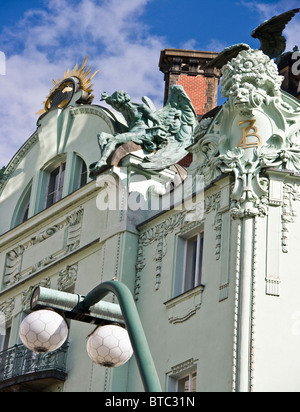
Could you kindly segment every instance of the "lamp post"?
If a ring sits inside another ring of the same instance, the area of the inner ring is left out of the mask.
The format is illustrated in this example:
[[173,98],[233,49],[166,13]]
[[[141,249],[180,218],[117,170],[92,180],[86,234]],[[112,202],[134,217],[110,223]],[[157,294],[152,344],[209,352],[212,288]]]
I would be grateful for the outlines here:
[[[62,345],[66,339],[65,324],[64,318],[52,310],[62,312],[65,318],[74,320],[102,325],[90,335],[87,347],[90,357],[105,366],[116,366],[125,363],[130,357],[133,351],[136,358],[143,384],[146,392],[162,392],[158,376],[136,306],[131,293],[127,286],[119,281],[107,281],[97,286],[85,296],[77,295],[39,287],[34,290],[31,299],[31,309],[36,310],[24,319],[20,327],[20,338],[29,349],[39,352],[46,352],[55,350]],[[97,344],[104,346],[110,351],[117,347],[111,343],[117,340],[122,345],[121,352],[129,355],[127,360],[125,356],[118,362],[114,362],[112,355],[109,362],[102,361],[101,347],[98,351],[98,357],[93,356],[93,350]],[[108,293],[113,293],[117,298],[120,305],[101,301]],[[127,331],[133,350],[126,344],[126,337]],[[51,342],[55,342],[55,349],[53,349]],[[108,332],[106,325],[111,325]],[[102,330],[105,324],[106,331]]]

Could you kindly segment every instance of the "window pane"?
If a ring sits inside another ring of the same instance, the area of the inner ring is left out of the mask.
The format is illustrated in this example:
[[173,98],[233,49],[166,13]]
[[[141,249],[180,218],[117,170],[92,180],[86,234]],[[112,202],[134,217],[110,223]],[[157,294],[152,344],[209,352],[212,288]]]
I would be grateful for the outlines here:
[[84,186],[87,182],[88,172],[86,164],[82,158],[77,155],[75,157],[73,170],[74,170],[73,182],[72,186],[72,190],[75,191],[80,188]]
[[80,186],[79,186],[80,188],[84,186],[87,182],[87,168],[85,163],[82,159],[81,175],[80,176]]
[[55,195],[59,173],[59,168],[56,168],[50,175],[48,189],[47,203],[47,207],[50,206],[55,203]]
[[46,206],[48,207],[58,201],[62,198],[63,187],[65,172],[65,167],[66,165],[67,164],[63,163],[53,171],[50,175],[48,188],[47,195],[47,201]]
[[186,377],[179,380],[178,381],[178,392],[189,392],[188,387],[189,389],[189,376]]
[[187,291],[201,284],[202,266],[203,256],[203,252],[204,236],[202,232],[191,238],[186,241],[185,267],[183,287],[183,292]]
[[29,200],[28,203],[27,203],[23,212],[23,215],[21,217],[21,222],[19,223],[22,223],[28,220],[28,216],[30,204]]
[[30,203],[31,193],[31,183],[30,185],[23,193],[20,199],[20,203],[17,207],[15,213],[15,217],[12,223],[12,227],[14,227],[28,220]]
[[199,235],[198,242],[198,267],[197,278],[195,282],[195,286],[197,286],[201,284],[202,273],[203,259],[203,254],[204,238],[204,234],[203,232]]
[[192,374],[191,381],[192,379],[191,385],[191,389],[190,391],[192,392],[196,392],[197,375],[197,373],[196,372]]
[[187,239],[186,260],[185,276],[184,287],[184,291],[190,290],[194,287],[195,279],[196,260],[197,254],[197,237],[194,237],[188,240]]
[[197,374],[196,372],[192,373],[191,373],[183,378],[182,378],[178,380],[178,392],[196,392],[196,388]]
[[0,352],[3,351],[7,350],[9,347],[9,342],[11,330],[10,326],[9,328],[6,329],[6,334],[4,335],[0,335]]
[[65,163],[64,163],[60,166],[59,170],[59,174],[57,180],[57,188],[56,192],[55,201],[56,202],[62,198],[63,185],[64,181],[65,171]]

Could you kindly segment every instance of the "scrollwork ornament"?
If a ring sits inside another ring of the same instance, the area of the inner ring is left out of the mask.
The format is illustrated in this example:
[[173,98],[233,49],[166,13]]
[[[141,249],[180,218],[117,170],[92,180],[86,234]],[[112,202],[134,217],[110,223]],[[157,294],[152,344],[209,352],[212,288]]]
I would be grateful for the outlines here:
[[265,216],[268,212],[268,184],[262,174],[269,168],[273,168],[291,171],[295,173],[300,173],[300,102],[280,90],[283,78],[279,75],[277,66],[271,59],[260,50],[253,50],[249,48],[242,51],[225,65],[222,70],[223,74],[221,88],[222,96],[228,99],[216,116],[208,125],[206,133],[200,137],[191,149],[194,156],[194,160],[189,170],[191,174],[200,173],[204,175],[205,184],[208,185],[222,174],[232,174],[234,179],[231,197],[231,212],[233,218],[242,218],[248,216]]

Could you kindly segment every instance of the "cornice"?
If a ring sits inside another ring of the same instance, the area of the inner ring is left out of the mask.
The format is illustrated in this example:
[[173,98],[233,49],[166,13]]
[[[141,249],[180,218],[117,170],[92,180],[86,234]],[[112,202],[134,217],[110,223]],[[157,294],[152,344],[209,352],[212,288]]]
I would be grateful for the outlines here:
[[17,152],[9,163],[4,172],[0,177],[0,197],[9,179],[14,172],[15,171],[22,160],[30,150],[38,141],[39,140],[38,131],[36,131],[21,147]]
[[66,215],[75,208],[86,202],[90,198],[96,195],[99,190],[94,180],[88,183],[88,184],[67,196],[60,200],[50,207],[33,216],[25,222],[10,230],[4,233],[0,237],[0,252],[3,247],[7,248],[11,244],[13,244],[24,237],[28,237],[32,233],[36,232],[37,228],[42,227],[63,216]]

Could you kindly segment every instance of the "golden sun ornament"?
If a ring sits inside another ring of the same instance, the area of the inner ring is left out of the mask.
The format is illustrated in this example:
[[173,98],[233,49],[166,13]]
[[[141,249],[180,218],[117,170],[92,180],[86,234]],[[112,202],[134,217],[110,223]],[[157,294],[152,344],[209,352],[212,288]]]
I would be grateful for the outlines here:
[[81,90],[81,97],[78,98],[78,103],[89,104],[91,103],[94,97],[92,94],[93,90],[93,85],[91,82],[94,77],[99,70],[97,70],[91,75],[92,66],[86,69],[86,64],[88,56],[86,56],[80,68],[78,64],[76,64],[73,70],[68,69],[64,74],[63,78],[56,81],[52,80],[54,87],[50,91],[45,101],[43,102],[44,108],[35,114],[41,115],[53,108],[65,108],[70,102],[74,94],[80,90]]

